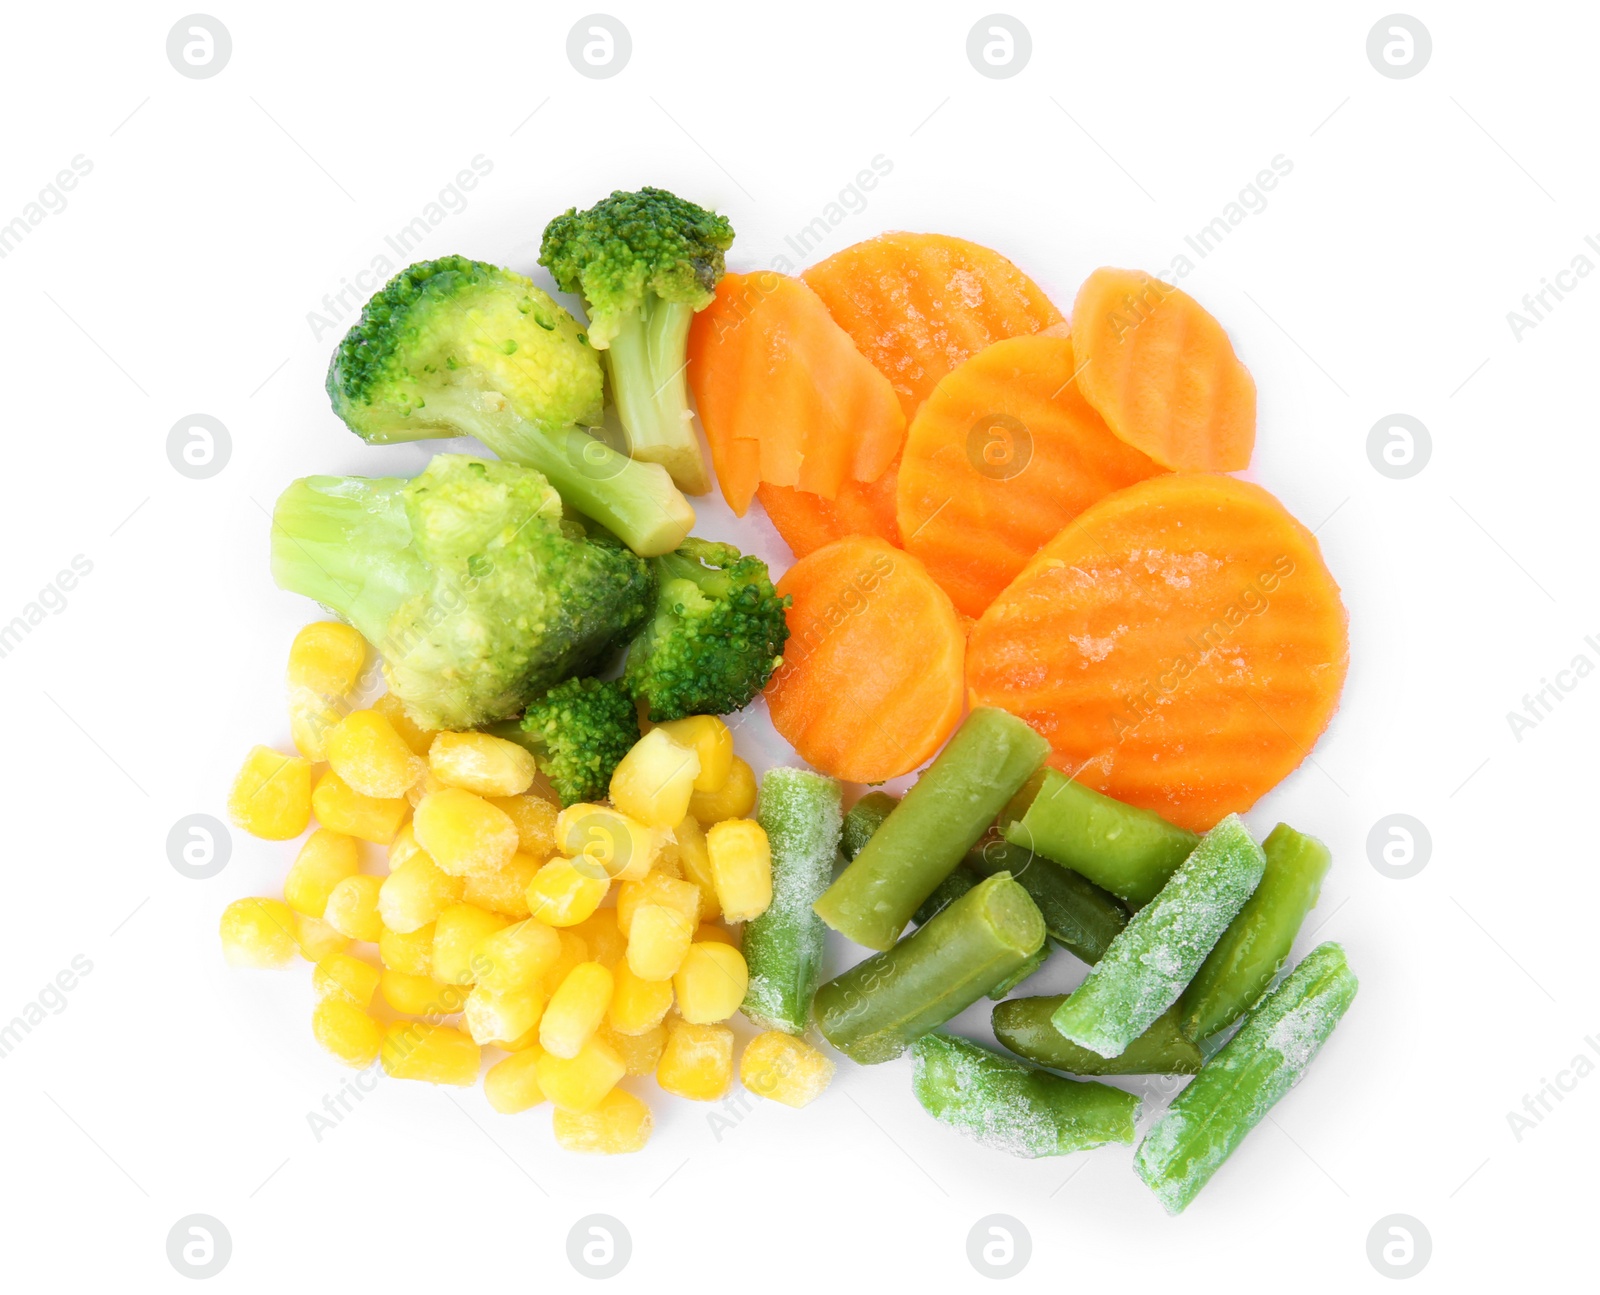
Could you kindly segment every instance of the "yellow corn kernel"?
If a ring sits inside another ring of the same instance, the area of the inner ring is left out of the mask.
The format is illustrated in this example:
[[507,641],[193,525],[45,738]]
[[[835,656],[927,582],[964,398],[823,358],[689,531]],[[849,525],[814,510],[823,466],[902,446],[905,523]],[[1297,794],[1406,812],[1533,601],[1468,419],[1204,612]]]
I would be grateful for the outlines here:
[[386,693],[373,702],[372,709],[383,715],[388,720],[395,731],[417,756],[426,758],[435,734],[434,730],[423,729],[409,715],[400,699],[391,693]]
[[653,1116],[647,1104],[635,1095],[622,1089],[613,1089],[592,1110],[582,1113],[556,1109],[552,1117],[555,1140],[562,1149],[573,1152],[610,1155],[637,1152],[646,1147],[653,1128]]
[[635,975],[644,980],[665,981],[670,979],[683,961],[692,941],[695,924],[679,910],[662,904],[646,903],[640,905],[632,915],[626,961]]
[[313,1033],[320,1044],[345,1065],[363,1070],[377,1058],[383,1038],[383,1027],[355,1002],[341,994],[332,994],[321,999],[314,1010],[312,1019]]
[[511,797],[527,792],[538,772],[533,756],[516,743],[481,732],[441,732],[435,736],[428,752],[428,767],[441,782],[487,797]]
[[363,795],[354,790],[331,768],[320,777],[312,794],[311,803],[319,823],[334,830],[375,844],[387,846],[395,840],[411,811],[408,801],[403,798],[375,798]]
[[590,873],[614,880],[636,880],[646,875],[666,846],[667,834],[648,827],[608,806],[581,803],[569,806],[560,812],[555,826],[556,848],[572,859],[582,861]]
[[362,709],[347,714],[327,735],[327,758],[333,770],[356,792],[374,798],[404,798],[408,790],[421,776],[426,766],[404,741],[385,717],[376,710]]
[[388,847],[387,854],[388,867],[391,873],[400,867],[409,860],[419,855],[426,856],[425,852],[416,839],[413,825],[409,820],[402,827]]
[[646,904],[660,904],[681,913],[691,928],[699,922],[700,891],[692,882],[678,879],[653,871],[639,881],[622,883],[618,888],[616,918],[618,928],[625,937],[630,935],[633,918],[638,908]]
[[659,1024],[639,1034],[633,1035],[622,1034],[607,1024],[603,1024],[596,1030],[596,1037],[614,1051],[622,1059],[628,1076],[639,1077],[653,1075],[665,1043],[666,1027]]
[[573,1058],[605,1018],[613,990],[613,974],[598,962],[584,962],[573,968],[550,998],[540,1022],[540,1045],[546,1051],[563,1058]]
[[642,980],[624,960],[615,968],[613,993],[607,1012],[607,1022],[616,1033],[627,1036],[640,1036],[659,1026],[673,1004],[673,985],[671,980]]
[[474,955],[478,970],[477,984],[490,993],[501,994],[527,986],[537,986],[560,959],[562,943],[557,931],[540,921],[529,919],[506,927],[487,936],[479,944]]
[[613,908],[600,908],[586,920],[572,928],[575,933],[584,939],[589,949],[589,959],[613,970],[625,956],[626,940],[619,928],[617,910]]
[[770,904],[772,896],[772,872],[770,848],[766,833],[756,821],[745,819],[718,822],[707,831],[707,842],[715,888],[724,919],[730,922],[742,922],[761,916]]
[[484,1078],[485,1095],[491,1107],[501,1114],[518,1113],[543,1103],[546,1099],[538,1084],[536,1068],[540,1052],[535,1044],[501,1060],[490,1068]]
[[534,1025],[516,1039],[507,1041],[498,1041],[495,1046],[502,1050],[515,1053],[531,1050],[538,1051],[538,1026]]
[[694,935],[694,942],[698,943],[709,942],[721,942],[737,949],[741,947],[739,934],[721,926],[707,923],[698,927]]
[[596,876],[576,865],[573,860],[557,857],[543,865],[528,884],[525,894],[530,914],[548,925],[558,927],[574,926],[592,916],[607,893],[609,884],[603,876]]
[[360,959],[344,953],[334,953],[319,961],[313,969],[312,978],[313,989],[319,999],[334,994],[341,995],[364,1009],[369,1005],[381,978],[379,969]]
[[672,827],[684,817],[700,770],[698,752],[674,739],[664,727],[658,727],[642,737],[618,763],[609,783],[610,799],[621,812],[649,827],[665,829]]
[[227,906],[220,919],[220,936],[225,959],[230,966],[267,968],[284,966],[296,955],[297,945],[293,912],[279,900],[257,897],[238,899]]
[[718,1024],[696,1024],[674,1017],[667,1024],[667,1037],[656,1071],[658,1084],[666,1091],[693,1100],[714,1101],[725,1093],[731,1081],[734,1035],[727,1026]]
[[460,1031],[450,1027],[418,1021],[405,1021],[392,1023],[384,1033],[380,1054],[384,1069],[393,1078],[420,1080],[436,1084],[471,1086],[477,1082],[481,1056],[479,1045]]
[[693,816],[689,814],[674,829],[678,858],[683,878],[694,883],[701,891],[701,920],[710,920],[720,916],[721,910],[717,899],[705,834],[700,824]]
[[432,924],[444,909],[464,899],[465,879],[450,876],[439,869],[426,852],[419,849],[382,879],[379,895],[379,912],[385,926],[396,933],[407,934]]
[[463,1026],[477,1043],[503,1045],[518,1039],[540,1026],[547,1004],[546,997],[541,987],[526,985],[502,994],[491,993],[476,985],[467,996],[463,1008]]
[[699,757],[699,771],[692,786],[696,792],[716,792],[724,786],[731,772],[734,754],[732,733],[724,722],[716,716],[700,715],[666,722],[656,726],[682,745],[694,749]]
[[331,700],[307,688],[290,687],[288,706],[291,739],[299,754],[314,762],[327,760],[327,735],[342,719],[346,711],[344,702]]
[[835,1069],[833,1061],[823,1053],[800,1039],[776,1030],[760,1033],[746,1045],[740,1063],[740,1079],[745,1088],[759,1096],[796,1108],[806,1106],[827,1088]]
[[502,915],[464,903],[451,905],[441,912],[435,923],[432,970],[433,977],[444,984],[473,984],[483,968],[477,956],[478,947],[487,937],[509,925],[511,921]]
[[336,884],[360,871],[359,847],[354,839],[326,828],[318,828],[307,838],[284,880],[284,899],[292,910],[316,918],[322,918],[328,895]]
[[462,898],[466,902],[501,913],[514,919],[524,919],[530,916],[526,889],[544,862],[518,850],[507,863],[491,871],[468,874]]
[[293,913],[294,933],[302,958],[315,964],[331,954],[344,952],[352,941],[320,918],[312,918],[300,913]]
[[674,841],[667,843],[651,870],[651,873],[680,880],[685,877],[679,857],[678,845]]
[[723,942],[692,943],[673,979],[674,990],[679,1012],[684,1020],[692,1024],[711,1024],[729,1019],[741,1007],[748,985],[748,968],[740,951]]
[[435,928],[433,922],[409,932],[397,932],[385,926],[378,940],[379,957],[385,967],[414,976],[432,976],[432,956]]
[[341,880],[330,893],[323,918],[336,930],[352,939],[376,943],[382,934],[383,924],[378,911],[378,900],[382,879],[371,875],[358,874]]
[[472,792],[448,787],[424,796],[417,805],[413,825],[418,842],[441,870],[453,876],[491,871],[506,864],[516,852],[519,840],[515,825],[505,813]]
[[625,1065],[615,1051],[592,1037],[585,1041],[575,1057],[564,1058],[542,1051],[535,1066],[539,1087],[557,1108],[576,1113],[583,1113],[594,1109],[625,1074]]
[[440,984],[429,976],[411,974],[391,969],[383,972],[379,984],[379,992],[384,1001],[394,1010],[411,1016],[428,1017],[443,1017],[453,1015],[463,1010],[468,991],[462,986]]
[[304,688],[331,699],[346,696],[359,681],[368,651],[366,642],[354,628],[341,622],[324,621],[308,624],[297,632],[289,652],[287,678],[290,688]]
[[227,806],[230,819],[239,828],[262,839],[285,840],[300,835],[309,823],[312,805],[309,760],[296,756],[287,756],[264,746],[255,746],[248,754],[230,790]]
[[554,993],[571,969],[580,963],[591,960],[587,941],[570,929],[565,928],[557,930],[560,948],[556,962],[547,969],[540,981],[547,996]]
[[549,800],[535,794],[488,798],[491,804],[500,809],[512,820],[519,837],[519,849],[541,863],[557,853],[555,828],[560,809]]
[[421,802],[424,797],[444,789],[446,785],[435,777],[431,770],[425,767],[422,775],[407,791],[406,796],[413,809]]
[[707,827],[725,820],[743,818],[749,815],[754,808],[757,796],[757,785],[753,771],[747,762],[735,755],[726,780],[718,790],[706,792],[696,791],[691,798],[688,811],[698,822]]

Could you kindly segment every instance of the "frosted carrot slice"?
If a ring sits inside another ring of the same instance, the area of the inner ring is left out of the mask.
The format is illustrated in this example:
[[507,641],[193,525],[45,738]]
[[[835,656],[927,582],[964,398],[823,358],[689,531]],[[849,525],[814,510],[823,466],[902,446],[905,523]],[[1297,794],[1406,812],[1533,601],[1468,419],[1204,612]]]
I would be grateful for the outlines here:
[[778,582],[778,592],[794,598],[787,617],[791,633],[781,666],[773,676],[766,693],[773,725],[816,770],[848,781],[879,782],[913,770],[934,754],[956,726],[963,708],[963,631],[951,602],[916,559],[875,538],[851,535],[801,558]]
[[919,557],[963,614],[978,617],[1041,547],[1084,509],[1110,493],[1162,471],[1149,457],[1119,440],[1081,394],[1074,379],[1076,367],[1072,340],[1063,334],[1008,338],[989,346],[948,374],[920,407],[908,432],[898,480],[898,523],[907,549]]
[[802,277],[867,358],[889,379],[909,420],[938,382],[967,358],[1001,338],[1034,333],[1062,321],[1062,315],[1034,282],[1000,253],[956,237],[895,231],[852,245],[805,271]]
[[971,704],[999,706],[1032,723],[1053,745],[1052,763],[1092,788],[1195,831],[1206,831],[1228,813],[1245,811],[1302,762],[1335,711],[1347,668],[1347,615],[1313,536],[1263,489],[1231,477],[1203,474],[1162,474],[1115,493],[1085,511],[1042,549],[972,628],[966,659]]
[[1106,268],[1096,270],[1080,288],[1073,310],[1070,333],[1083,367],[1077,385],[1118,437],[1167,468],[1188,471],[1237,471],[1249,465],[1255,437],[1256,389],[1250,373],[1237,358],[1229,338],[1217,320],[1186,293],[1143,272]]
[[856,349],[849,336],[832,320],[819,298],[799,280],[772,273],[724,275],[712,304],[695,316],[688,345],[688,377],[708,438],[722,493],[736,513],[743,515],[759,482],[795,487],[832,499],[845,479],[876,481],[899,454],[905,420],[889,384]]
[[756,493],[773,524],[798,559],[831,542],[852,534],[875,536],[898,548],[901,539],[896,517],[896,500],[899,462],[895,462],[874,482],[843,481],[833,499],[789,487],[761,484]]

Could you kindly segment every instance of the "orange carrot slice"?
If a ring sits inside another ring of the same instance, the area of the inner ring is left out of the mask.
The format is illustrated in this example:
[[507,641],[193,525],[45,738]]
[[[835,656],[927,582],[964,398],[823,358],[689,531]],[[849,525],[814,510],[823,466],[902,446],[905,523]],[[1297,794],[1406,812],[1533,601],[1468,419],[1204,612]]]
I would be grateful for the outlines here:
[[876,536],[895,546],[901,545],[896,516],[896,498],[899,463],[895,462],[874,482],[866,483],[848,479],[842,482],[834,500],[792,488],[762,483],[756,493],[772,522],[796,558],[803,557],[827,544],[851,534]]
[[1248,466],[1254,446],[1257,389],[1249,372],[1237,358],[1227,334],[1216,320],[1188,294],[1143,272],[1104,268],[1095,271],[1080,289],[1073,308],[1070,332],[1082,366],[1079,387],[1117,436],[1163,466],[1184,471],[1237,471]]
[[1150,458],[1117,439],[1077,389],[1072,340],[1052,331],[998,341],[947,374],[921,406],[908,431],[898,482],[898,524],[908,550],[920,558],[962,613],[979,617],[1041,547],[1084,509],[1110,493],[1162,471]]
[[689,337],[687,375],[707,435],[721,491],[733,510],[742,517],[760,481],[803,489],[831,499],[846,479],[877,480],[895,459],[904,437],[904,418],[889,383],[869,363],[829,315],[819,298],[798,279],[767,272],[724,275],[712,304],[695,316]]
[[1245,811],[1303,761],[1335,711],[1347,669],[1347,617],[1314,537],[1262,488],[1224,475],[1164,473],[1109,496],[1084,512],[1041,550],[976,623],[968,642],[967,679],[971,704],[999,706],[1028,721],[1052,742],[1055,765],[1096,789],[1201,832],[1230,812]]
[[964,635],[951,601],[915,558],[874,537],[854,535],[833,542],[800,559],[778,582],[777,590],[794,598],[787,615],[791,636],[766,693],[773,726],[806,761],[821,772],[849,781],[878,782],[912,771],[933,755],[956,727],[962,712]]
[[940,380],[964,360],[1001,338],[1030,334],[1062,321],[1062,316],[1039,287],[1006,258],[988,248],[951,236],[893,232],[852,245],[805,271],[802,276],[861,351],[892,382],[908,421]]

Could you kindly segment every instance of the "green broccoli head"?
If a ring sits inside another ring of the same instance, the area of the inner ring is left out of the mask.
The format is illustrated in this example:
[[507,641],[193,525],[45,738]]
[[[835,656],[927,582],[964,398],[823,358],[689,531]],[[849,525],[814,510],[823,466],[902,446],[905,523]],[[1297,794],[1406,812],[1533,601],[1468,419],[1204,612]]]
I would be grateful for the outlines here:
[[690,537],[675,553],[654,559],[659,583],[654,616],[630,647],[624,679],[634,699],[647,702],[651,721],[662,722],[696,714],[724,715],[743,708],[758,695],[782,660],[781,652],[789,634],[785,613],[791,599],[777,595],[764,562],[729,545]]
[[548,268],[561,290],[583,296],[590,318],[590,341],[604,350],[625,326],[627,316],[645,311],[651,295],[698,311],[708,305],[724,272],[724,255],[735,237],[727,219],[664,190],[646,187],[636,192],[617,191],[585,211],[570,210],[550,222],[543,234],[539,263]]
[[530,703],[518,731],[501,730],[503,736],[511,737],[533,753],[539,768],[555,788],[563,805],[604,799],[615,767],[641,737],[637,708],[620,680],[602,681],[591,678],[573,678],[556,685]]
[[519,715],[530,700],[570,674],[593,671],[635,634],[652,612],[655,576],[649,564],[611,539],[564,518],[561,498],[540,473],[517,465],[459,455],[438,455],[416,479],[312,477],[293,482],[278,500],[272,521],[273,573],[280,587],[312,597],[350,621],[382,654],[389,687],[424,728],[463,729]]

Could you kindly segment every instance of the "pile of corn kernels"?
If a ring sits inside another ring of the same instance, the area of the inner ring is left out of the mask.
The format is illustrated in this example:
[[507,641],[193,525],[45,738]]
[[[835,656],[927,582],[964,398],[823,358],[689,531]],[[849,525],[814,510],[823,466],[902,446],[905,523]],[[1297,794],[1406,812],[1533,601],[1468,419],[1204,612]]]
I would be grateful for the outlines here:
[[[765,831],[753,820],[757,783],[720,718],[701,715],[651,727],[614,771],[609,803],[560,806],[526,749],[485,733],[424,732],[390,694],[359,710],[350,707],[369,653],[364,639],[346,624],[318,621],[296,635],[289,662],[291,733],[298,756],[259,746],[249,753],[229,796],[234,824],[265,840],[297,839],[316,821],[285,878],[282,898],[237,899],[221,916],[222,950],[233,967],[282,967],[298,954],[314,964],[312,1033],[337,1060],[358,1070],[379,1063],[392,1078],[471,1087],[478,1082],[485,1047],[505,1054],[482,1075],[487,1101],[507,1116],[551,1102],[556,1141],[569,1150],[615,1154],[642,1149],[652,1132],[651,1108],[621,1081],[653,1075],[660,1090],[700,1102],[720,1099],[732,1084],[735,1035],[727,1023],[745,998],[747,971],[736,926],[763,913],[772,899],[771,858]],[[833,1062],[800,1038],[769,1030],[749,1041],[740,1058],[739,1079],[750,1092],[786,1105],[804,1107],[829,1084]],[[364,873],[361,841],[388,848],[388,875]]]

